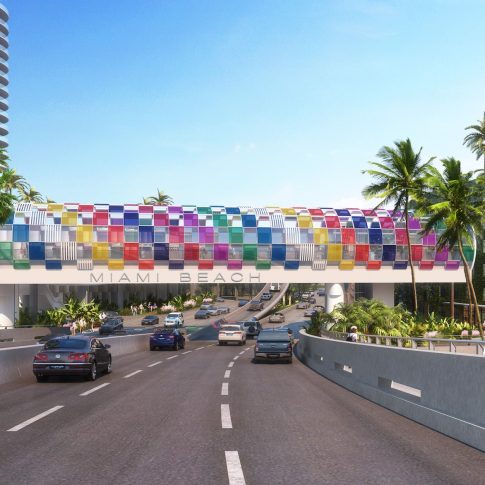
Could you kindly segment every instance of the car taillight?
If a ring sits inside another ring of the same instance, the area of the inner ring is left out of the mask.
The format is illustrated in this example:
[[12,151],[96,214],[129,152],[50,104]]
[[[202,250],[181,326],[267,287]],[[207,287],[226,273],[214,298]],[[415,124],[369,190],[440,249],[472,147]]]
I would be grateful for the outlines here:
[[234,334],[242,334],[242,332],[240,331],[235,331]]
[[34,362],[35,360],[40,361],[47,361],[48,359],[48,354],[40,352],[41,353],[37,353],[34,357]]
[[87,353],[70,353],[68,357],[70,361],[81,361],[83,362],[89,360],[89,354]]

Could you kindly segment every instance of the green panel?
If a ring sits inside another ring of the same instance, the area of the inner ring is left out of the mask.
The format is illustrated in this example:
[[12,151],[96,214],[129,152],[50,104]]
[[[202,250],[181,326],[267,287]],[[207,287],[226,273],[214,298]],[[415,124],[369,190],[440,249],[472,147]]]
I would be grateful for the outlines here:
[[18,260],[17,260],[13,262],[13,265],[14,269],[19,269],[21,270],[30,269],[30,261]]
[[0,242],[0,260],[5,261],[11,261],[12,259],[12,243],[10,242]]
[[243,228],[241,227],[229,227],[229,242],[232,244],[242,244],[243,242]]
[[227,227],[227,215],[225,214],[213,214],[213,221],[214,227],[218,227],[220,226],[224,227]]
[[150,219],[141,219],[140,217],[139,222],[139,226],[153,226],[153,221]]
[[470,264],[473,260],[474,254],[473,248],[470,246],[463,246],[463,251],[466,259]]
[[267,270],[271,269],[271,261],[257,261],[256,265],[256,269],[259,270]]
[[257,259],[257,245],[255,244],[245,244],[243,247],[243,260],[246,261],[256,261]]
[[209,207],[197,207],[197,213],[200,214],[212,214],[212,209]]

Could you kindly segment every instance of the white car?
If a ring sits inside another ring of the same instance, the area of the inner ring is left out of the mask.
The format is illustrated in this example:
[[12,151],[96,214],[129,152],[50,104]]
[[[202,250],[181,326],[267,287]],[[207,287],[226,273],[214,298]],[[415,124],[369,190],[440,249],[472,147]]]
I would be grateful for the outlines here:
[[268,292],[265,292],[261,294],[261,300],[271,300],[272,296],[273,296],[272,294]]
[[167,327],[180,327],[184,325],[184,317],[182,312],[170,312],[166,317],[164,323],[166,328]]
[[226,345],[232,342],[238,343],[240,345],[245,345],[246,341],[246,333],[244,329],[239,325],[234,324],[232,325],[222,325],[219,331],[218,340],[218,345]]

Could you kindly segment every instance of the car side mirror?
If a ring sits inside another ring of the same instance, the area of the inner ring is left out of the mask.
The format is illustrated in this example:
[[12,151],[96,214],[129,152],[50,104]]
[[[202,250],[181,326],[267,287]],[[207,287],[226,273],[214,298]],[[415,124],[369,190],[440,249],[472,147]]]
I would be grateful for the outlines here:
[[104,348],[108,349],[112,347],[111,346],[110,344],[104,344]]

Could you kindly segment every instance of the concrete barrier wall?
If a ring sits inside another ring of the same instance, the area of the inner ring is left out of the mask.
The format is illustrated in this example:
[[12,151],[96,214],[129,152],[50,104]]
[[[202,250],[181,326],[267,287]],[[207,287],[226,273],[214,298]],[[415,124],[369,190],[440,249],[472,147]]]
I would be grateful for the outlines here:
[[297,350],[297,354],[305,364],[323,376],[352,391],[395,412],[481,450],[485,452],[485,356],[463,355],[353,343],[308,335],[302,329]]
[[[33,356],[42,349],[42,345],[29,345],[29,346],[5,348],[0,350],[0,385],[18,380],[33,379],[32,366]],[[113,357],[137,352],[148,349],[149,333],[143,335],[110,337],[101,339],[104,343],[111,345],[110,351]]]

